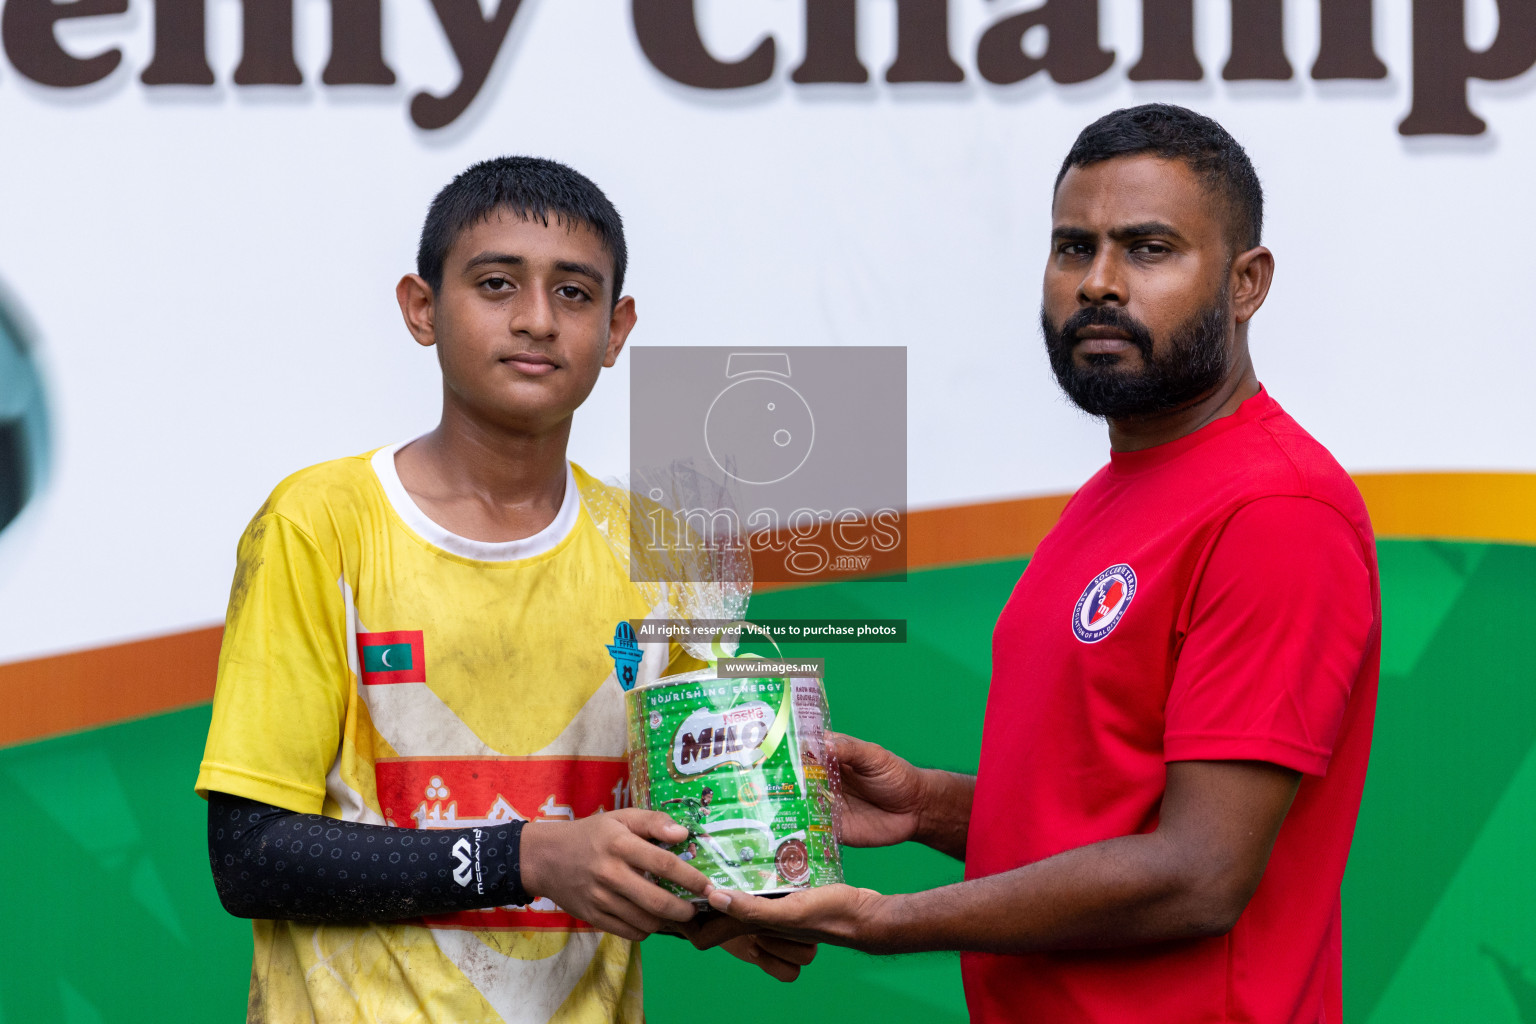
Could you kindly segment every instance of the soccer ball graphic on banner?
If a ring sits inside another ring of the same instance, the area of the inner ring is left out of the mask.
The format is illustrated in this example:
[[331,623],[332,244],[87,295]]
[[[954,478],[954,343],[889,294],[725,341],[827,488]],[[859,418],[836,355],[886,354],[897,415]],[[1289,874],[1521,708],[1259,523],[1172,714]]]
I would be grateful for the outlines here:
[[715,465],[729,477],[744,483],[763,485],[779,482],[794,474],[808,459],[814,443],[815,422],[810,407],[800,393],[788,383],[791,373],[788,353],[732,353],[727,360],[726,378],[731,382],[716,396],[705,415],[704,432],[705,443]]
[[0,531],[13,521],[40,487],[47,461],[47,422],[41,381],[29,348],[15,319],[0,295]]

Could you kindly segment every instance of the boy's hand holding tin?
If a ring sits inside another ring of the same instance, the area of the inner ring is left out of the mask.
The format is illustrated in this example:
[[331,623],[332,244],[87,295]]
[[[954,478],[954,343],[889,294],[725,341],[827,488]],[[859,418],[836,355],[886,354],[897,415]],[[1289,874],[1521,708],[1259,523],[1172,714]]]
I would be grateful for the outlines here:
[[569,913],[601,929],[631,940],[640,940],[674,922],[688,922],[695,914],[694,905],[665,891],[645,876],[647,872],[702,896],[709,880],[673,854],[651,843],[652,839],[674,844],[686,838],[688,830],[660,812],[628,808],[569,822],[536,822],[524,828],[521,840],[521,869],[524,888],[533,897],[548,897]]

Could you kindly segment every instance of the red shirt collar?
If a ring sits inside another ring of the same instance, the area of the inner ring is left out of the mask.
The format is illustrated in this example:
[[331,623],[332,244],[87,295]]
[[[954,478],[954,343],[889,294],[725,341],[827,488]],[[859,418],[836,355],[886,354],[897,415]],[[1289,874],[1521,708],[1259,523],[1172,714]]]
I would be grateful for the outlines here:
[[1109,470],[1114,475],[1128,475],[1140,473],[1164,465],[1199,446],[1234,429],[1257,420],[1279,408],[1278,404],[1261,385],[1257,393],[1242,402],[1234,412],[1213,421],[1191,433],[1171,441],[1145,449],[1127,452],[1111,452]]

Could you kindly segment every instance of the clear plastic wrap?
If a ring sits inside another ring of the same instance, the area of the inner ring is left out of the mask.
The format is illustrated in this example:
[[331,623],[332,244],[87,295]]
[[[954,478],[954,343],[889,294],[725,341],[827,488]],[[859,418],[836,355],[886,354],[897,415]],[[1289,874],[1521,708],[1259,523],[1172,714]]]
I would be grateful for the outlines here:
[[[617,481],[593,482],[582,489],[582,500],[588,514],[650,606],[649,619],[740,620],[745,614],[752,590],[751,555],[731,516],[720,511],[726,499],[719,486],[687,464],[677,463],[663,470],[643,473],[629,486]],[[709,640],[683,639],[677,641],[695,658],[708,662],[735,651],[735,641],[727,637],[714,646]]]
[[712,668],[664,678],[626,693],[632,792],[636,806],[665,812],[689,829],[689,838],[671,848],[720,886],[768,896],[841,881],[838,769],[827,743],[828,707],[821,680],[807,677],[719,678]]
[[[821,680],[807,677],[719,678],[715,660],[738,652],[738,634],[728,632],[712,639],[680,638],[677,642],[709,668],[663,678],[625,692],[631,789],[636,807],[664,811],[689,829],[689,838],[671,848],[721,886],[762,894],[776,894],[841,881],[838,772],[827,743],[828,706]],[[615,481],[584,486],[582,499],[588,514],[651,607],[650,619],[710,620],[742,623],[751,594],[751,554],[730,513],[728,497],[716,482],[683,463],[638,475],[628,487]]]

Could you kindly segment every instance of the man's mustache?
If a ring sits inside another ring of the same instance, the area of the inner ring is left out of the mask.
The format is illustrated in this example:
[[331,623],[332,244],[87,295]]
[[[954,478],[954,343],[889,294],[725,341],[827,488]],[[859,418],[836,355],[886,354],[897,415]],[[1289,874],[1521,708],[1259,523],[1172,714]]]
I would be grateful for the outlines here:
[[1056,333],[1055,343],[1064,351],[1069,350],[1076,340],[1078,331],[1091,326],[1110,327],[1123,332],[1127,338],[1141,353],[1144,359],[1150,359],[1153,351],[1153,340],[1150,330],[1120,307],[1112,306],[1089,306],[1078,310],[1068,317]]

